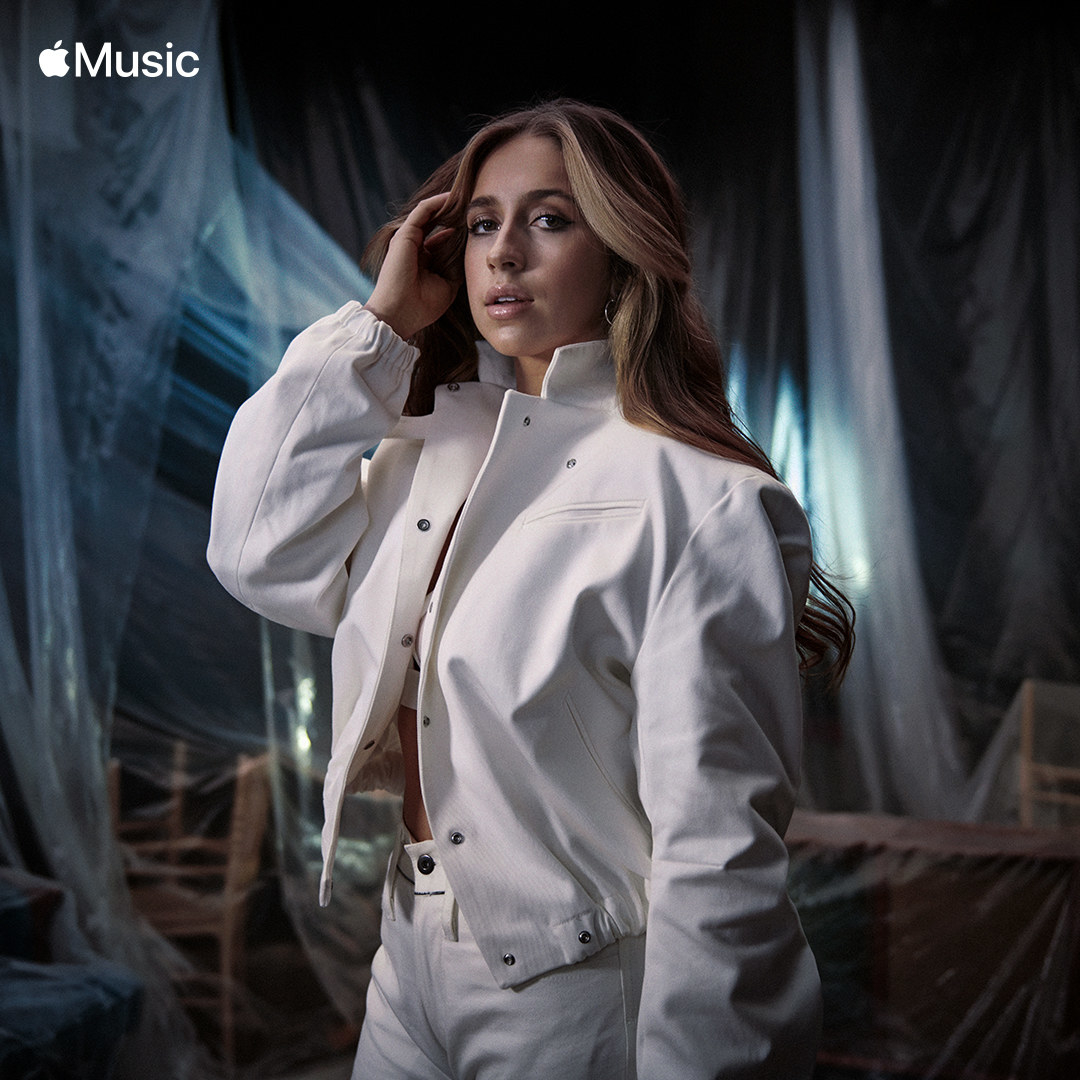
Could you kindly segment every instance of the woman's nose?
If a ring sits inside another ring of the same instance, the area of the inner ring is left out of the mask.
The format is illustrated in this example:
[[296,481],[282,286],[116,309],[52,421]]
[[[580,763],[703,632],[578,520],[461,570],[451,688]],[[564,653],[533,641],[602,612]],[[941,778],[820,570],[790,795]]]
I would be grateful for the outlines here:
[[525,261],[524,248],[517,230],[511,225],[504,224],[499,230],[488,250],[488,262],[491,269],[506,268],[522,269]]

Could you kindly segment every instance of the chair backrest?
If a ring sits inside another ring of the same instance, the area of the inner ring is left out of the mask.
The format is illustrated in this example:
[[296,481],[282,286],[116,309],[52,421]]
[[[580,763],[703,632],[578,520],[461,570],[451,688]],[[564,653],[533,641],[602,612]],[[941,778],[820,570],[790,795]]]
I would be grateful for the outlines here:
[[226,902],[230,904],[243,901],[259,872],[261,861],[262,844],[268,822],[270,801],[269,757],[265,754],[256,757],[240,755],[237,763],[234,798],[229,830],[227,864],[224,888]]
[[166,827],[168,838],[176,843],[184,835],[184,812],[186,795],[191,781],[188,772],[188,745],[186,741],[179,739],[174,741],[169,788],[170,793],[166,818]]
[[168,791],[166,802],[138,808],[131,816],[124,818],[122,785],[124,769],[119,758],[110,758],[107,774],[108,796],[114,833],[120,840],[134,847],[145,841],[157,842],[165,840],[176,846],[165,850],[164,858],[170,863],[176,863],[185,833],[185,804],[191,780],[188,770],[188,744],[183,740],[174,740],[167,781],[159,776],[154,779],[155,786]]
[[1036,803],[1055,806],[1058,823],[1080,823],[1080,685],[1032,679],[1025,679],[1017,695],[1020,708],[1020,818],[1023,825],[1036,824]]

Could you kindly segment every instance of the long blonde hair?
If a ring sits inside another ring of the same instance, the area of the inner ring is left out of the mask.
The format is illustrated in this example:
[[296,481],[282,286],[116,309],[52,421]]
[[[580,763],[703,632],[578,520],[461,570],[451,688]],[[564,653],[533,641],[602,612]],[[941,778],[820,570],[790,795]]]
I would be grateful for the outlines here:
[[[375,235],[365,254],[365,269],[376,275],[392,235],[416,203],[430,194],[451,193],[434,226],[453,229],[456,235],[439,246],[439,272],[452,279],[462,278],[465,211],[482,164],[495,149],[519,135],[550,137],[560,146],[573,197],[585,221],[609,251],[614,312],[609,333],[619,405],[627,421],[724,457],[751,464],[776,477],[769,458],[737,424],[729,404],[721,352],[692,284],[686,213],[682,192],[662,158],[637,129],[612,110],[567,99],[558,99],[505,114],[483,125],[461,151],[437,169],[412,197],[399,216]],[[416,336],[421,353],[405,411],[415,414],[431,411],[435,385],[476,378],[478,335],[463,288],[445,315]],[[840,682],[853,649],[854,610],[816,564],[811,567],[812,594],[795,633],[803,668]]]

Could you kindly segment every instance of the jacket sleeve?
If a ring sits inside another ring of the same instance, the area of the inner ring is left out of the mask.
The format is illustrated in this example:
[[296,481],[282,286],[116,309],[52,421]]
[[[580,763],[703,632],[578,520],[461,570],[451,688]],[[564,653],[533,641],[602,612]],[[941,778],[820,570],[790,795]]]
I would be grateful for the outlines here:
[[741,1078],[796,1080],[811,1075],[820,1028],[820,986],[816,965],[786,890],[788,859],[783,837],[793,809],[801,758],[802,712],[794,623],[805,602],[810,562],[809,531],[800,507],[785,487],[762,478],[741,480],[700,522],[682,553],[650,619],[633,674],[637,699],[641,798],[651,824],[653,846],[645,968],[638,1028],[639,1080]]
[[207,561],[224,587],[243,604],[279,623],[330,637],[335,631],[345,598],[348,559],[369,522],[362,491],[363,455],[389,433],[401,415],[418,352],[354,300],[301,333],[290,345],[276,373],[238,409],[222,450],[213,501]]

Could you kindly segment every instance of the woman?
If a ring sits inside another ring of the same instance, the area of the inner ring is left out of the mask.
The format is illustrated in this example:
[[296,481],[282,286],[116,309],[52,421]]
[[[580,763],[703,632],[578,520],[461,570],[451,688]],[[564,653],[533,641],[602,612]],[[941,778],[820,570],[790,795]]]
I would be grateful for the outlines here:
[[[681,197],[664,164],[637,131],[610,111],[562,100],[493,120],[427,182],[407,209],[372,245],[376,284],[366,304],[351,303],[298,336],[275,375],[239,410],[222,455],[208,558],[234,596],[276,621],[334,638],[334,734],[325,792],[323,904],[327,901],[345,791],[387,786],[403,792],[403,832],[384,890],[383,943],[375,960],[354,1077],[642,1077],[803,1077],[812,1071],[820,997],[817,970],[786,892],[784,832],[794,804],[801,747],[800,666],[845,666],[852,636],[846,607],[813,567],[807,523],[795,500],[729,415],[717,349],[692,293]],[[824,599],[806,603],[812,577]]]

